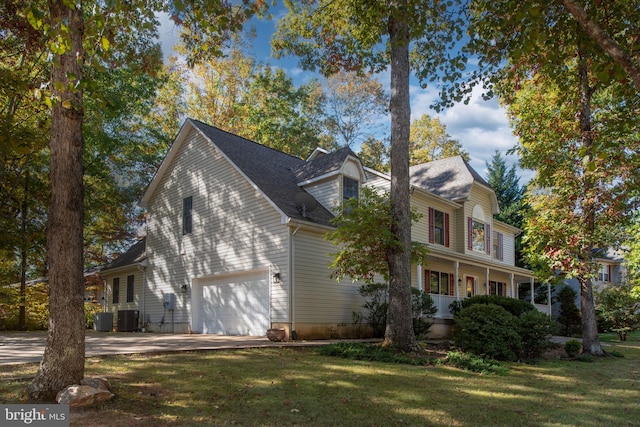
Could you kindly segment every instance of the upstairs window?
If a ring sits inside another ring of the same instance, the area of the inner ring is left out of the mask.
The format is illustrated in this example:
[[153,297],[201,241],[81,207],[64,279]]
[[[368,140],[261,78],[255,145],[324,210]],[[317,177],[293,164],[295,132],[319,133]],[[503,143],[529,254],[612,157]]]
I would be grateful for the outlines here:
[[491,236],[490,225],[469,217],[468,220],[468,249],[477,252],[483,252],[487,254],[491,254]]
[[193,213],[193,209],[192,196],[189,196],[183,199],[182,220],[182,234],[184,235],[191,234],[193,230],[193,219],[192,217]]
[[494,255],[497,260],[503,261],[504,259],[504,237],[502,233],[496,232],[494,234],[494,244],[493,248],[494,252]]
[[112,303],[114,304],[118,304],[119,302],[120,281],[119,278],[114,278],[112,284]]
[[609,265],[599,264],[598,267],[598,281],[603,282],[610,282],[611,280],[610,267]]
[[443,245],[449,248],[449,214],[443,212],[429,207],[429,242]]
[[348,201],[346,200],[352,199],[359,200],[359,181],[345,176],[343,176],[343,201]]

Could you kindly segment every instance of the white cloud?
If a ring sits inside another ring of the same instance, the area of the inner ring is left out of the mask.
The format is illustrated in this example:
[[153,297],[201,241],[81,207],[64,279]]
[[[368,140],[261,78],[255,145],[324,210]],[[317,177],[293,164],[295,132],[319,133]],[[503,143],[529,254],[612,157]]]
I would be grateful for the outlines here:
[[[447,131],[454,139],[460,142],[471,158],[470,165],[483,176],[487,175],[486,163],[491,161],[492,157],[497,149],[507,160],[508,164],[517,164],[518,160],[516,155],[507,156],[506,152],[516,146],[517,140],[510,128],[506,110],[501,107],[496,99],[485,101],[482,97],[482,88],[475,88],[467,105],[461,102],[439,113],[429,107],[439,97],[438,90],[429,88],[423,90],[418,86],[411,86],[411,99],[412,119],[418,118],[425,114],[439,118],[441,122],[445,124]],[[521,177],[521,183],[527,182],[533,174],[529,171],[518,170]]]

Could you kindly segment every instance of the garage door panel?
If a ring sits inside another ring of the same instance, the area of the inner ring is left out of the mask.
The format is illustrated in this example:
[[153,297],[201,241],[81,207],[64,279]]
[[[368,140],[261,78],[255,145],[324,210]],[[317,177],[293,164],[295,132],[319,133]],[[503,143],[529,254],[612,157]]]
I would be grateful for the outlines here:
[[202,324],[202,332],[206,334],[247,335],[265,335],[266,331],[270,326],[269,309],[269,290],[266,275],[238,276],[230,278],[209,281],[202,284],[202,296],[200,306],[200,317]]

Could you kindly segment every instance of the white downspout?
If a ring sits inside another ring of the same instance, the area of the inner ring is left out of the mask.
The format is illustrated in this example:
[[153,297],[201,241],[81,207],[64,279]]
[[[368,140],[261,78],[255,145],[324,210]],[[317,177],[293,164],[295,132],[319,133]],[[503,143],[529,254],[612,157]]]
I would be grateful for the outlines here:
[[295,236],[300,228],[301,225],[298,223],[295,229],[291,234],[290,243],[289,270],[288,286],[289,288],[289,326],[290,324],[289,338],[291,341],[294,337],[295,329],[295,288],[294,284],[295,272]]
[[146,291],[145,293],[146,287],[146,275],[147,261],[143,260],[142,262],[138,263],[137,267],[139,271],[143,272],[142,289],[142,327],[142,332],[145,332],[146,324],[146,315],[145,310],[146,308],[145,303],[146,297],[145,299]]
[[423,281],[422,266],[423,265],[419,264],[417,266],[417,286],[418,290],[423,291]]

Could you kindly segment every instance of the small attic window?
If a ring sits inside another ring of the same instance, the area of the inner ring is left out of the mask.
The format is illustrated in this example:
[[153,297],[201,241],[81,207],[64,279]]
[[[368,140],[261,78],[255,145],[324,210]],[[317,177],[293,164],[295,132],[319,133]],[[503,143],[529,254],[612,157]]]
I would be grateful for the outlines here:
[[343,176],[343,201],[351,199],[359,200],[359,181],[349,177]]

